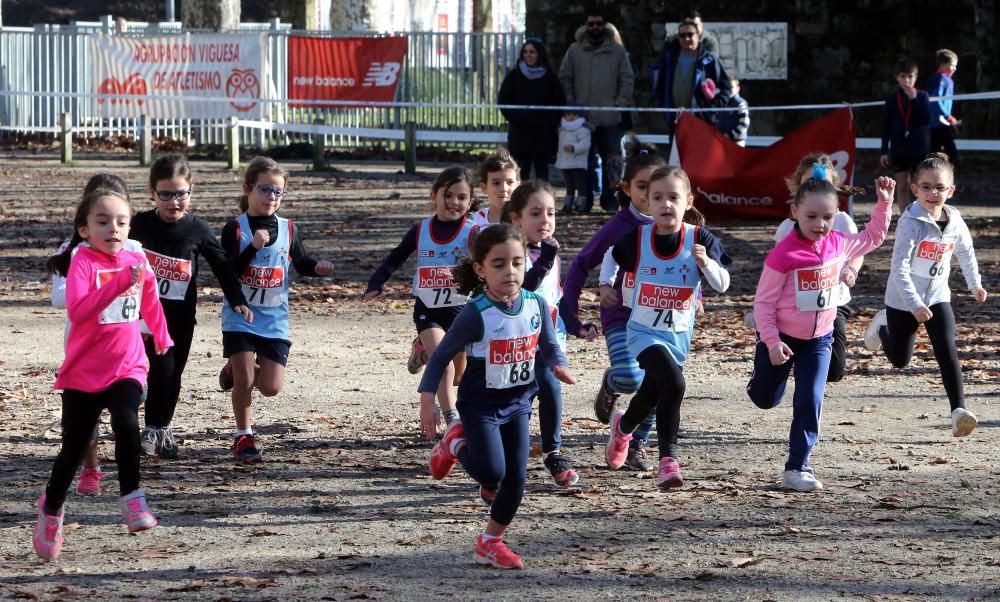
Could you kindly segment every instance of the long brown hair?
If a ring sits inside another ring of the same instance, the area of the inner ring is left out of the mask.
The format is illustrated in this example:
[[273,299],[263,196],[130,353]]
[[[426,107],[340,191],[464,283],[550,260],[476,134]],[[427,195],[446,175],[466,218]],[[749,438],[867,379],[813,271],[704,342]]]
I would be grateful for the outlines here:
[[247,212],[249,204],[247,189],[251,189],[257,182],[258,177],[263,173],[268,173],[282,177],[286,188],[288,184],[288,172],[283,168],[274,160],[269,157],[263,156],[258,156],[251,161],[244,172],[243,185],[244,192],[238,199],[238,207],[241,212]]
[[492,226],[479,233],[474,242],[469,254],[465,256],[459,264],[452,269],[453,279],[459,292],[464,295],[473,295],[481,293],[485,290],[487,283],[476,274],[474,267],[476,263],[483,264],[490,250],[496,245],[511,240],[519,241],[526,252],[527,248],[527,240],[521,230],[510,224],[501,223]]

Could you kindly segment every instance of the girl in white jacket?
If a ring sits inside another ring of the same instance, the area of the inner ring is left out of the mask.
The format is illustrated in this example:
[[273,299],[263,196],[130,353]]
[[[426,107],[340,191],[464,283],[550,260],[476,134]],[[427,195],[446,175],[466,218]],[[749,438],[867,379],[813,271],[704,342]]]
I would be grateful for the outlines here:
[[567,191],[562,213],[571,213],[584,207],[576,207],[576,196],[580,195],[582,202],[586,195],[587,180],[586,175],[588,156],[591,143],[591,134],[590,125],[576,110],[570,109],[565,112],[560,124],[557,160],[555,166],[562,171]]
[[873,351],[883,348],[886,356],[895,367],[903,369],[911,360],[918,326],[924,324],[939,366],[951,407],[952,434],[957,437],[969,435],[978,424],[975,415],[965,408],[962,374],[955,343],[955,322],[948,282],[952,254],[957,255],[968,288],[977,302],[984,303],[988,293],[983,289],[970,233],[958,210],[945,204],[954,193],[954,167],[943,153],[931,153],[915,168],[911,188],[917,199],[908,206],[898,221],[890,272],[885,297],[886,309],[878,312],[866,330],[864,346]]

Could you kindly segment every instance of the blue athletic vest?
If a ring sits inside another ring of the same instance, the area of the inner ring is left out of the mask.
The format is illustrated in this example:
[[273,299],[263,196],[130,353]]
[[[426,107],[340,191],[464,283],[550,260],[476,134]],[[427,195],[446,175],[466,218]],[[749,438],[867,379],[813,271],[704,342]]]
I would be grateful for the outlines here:
[[467,301],[467,297],[458,293],[450,271],[468,252],[470,236],[476,226],[467,217],[463,217],[463,223],[451,239],[442,241],[435,240],[431,231],[431,218],[424,219],[418,224],[417,245],[417,264],[412,285],[412,294],[423,302],[429,308],[463,306]]
[[[247,324],[242,315],[233,311],[227,300],[224,300],[222,314],[222,331],[227,332],[243,332],[265,338],[289,340],[289,327],[288,323],[289,309],[288,303],[290,252],[292,241],[292,224],[290,220],[278,217],[277,222],[278,231],[277,240],[259,250],[239,278],[243,293],[253,314],[253,324]],[[246,213],[237,216],[239,248],[241,252],[252,243],[253,236]]]
[[[563,290],[561,284],[561,262],[557,256],[552,268],[533,293],[545,299],[548,304],[556,335],[557,343],[565,354],[566,348],[567,331],[563,320],[559,314],[558,307],[559,302],[563,295]],[[533,264],[530,251],[526,259],[525,271],[530,270]]]

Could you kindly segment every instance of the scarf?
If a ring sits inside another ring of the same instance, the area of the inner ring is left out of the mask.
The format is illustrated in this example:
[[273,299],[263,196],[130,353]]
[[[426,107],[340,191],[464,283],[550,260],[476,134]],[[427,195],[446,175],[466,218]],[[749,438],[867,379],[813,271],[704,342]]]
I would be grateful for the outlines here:
[[584,125],[585,121],[584,117],[579,117],[571,121],[567,121],[567,120],[564,116],[561,120],[561,127],[569,131],[574,131],[578,129]]
[[529,67],[523,60],[518,62],[519,70],[527,79],[532,80],[540,79],[542,77],[547,73],[547,68],[544,66]]

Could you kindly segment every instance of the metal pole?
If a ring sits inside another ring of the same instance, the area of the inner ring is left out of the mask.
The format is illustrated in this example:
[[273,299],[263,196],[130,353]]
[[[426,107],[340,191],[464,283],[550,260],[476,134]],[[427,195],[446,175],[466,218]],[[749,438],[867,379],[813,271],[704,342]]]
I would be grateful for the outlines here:
[[175,22],[175,5],[174,0],[165,0],[165,5],[166,21],[171,22]]

